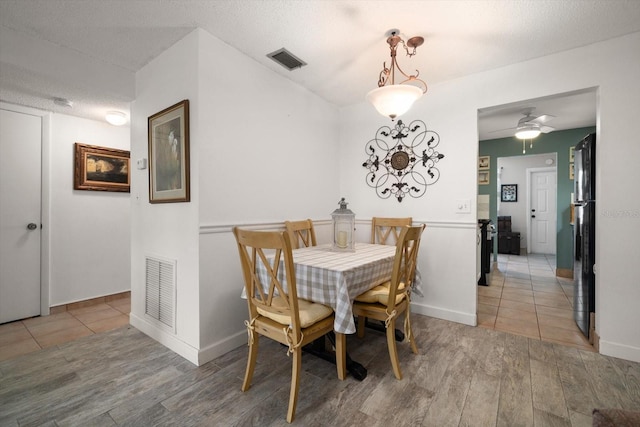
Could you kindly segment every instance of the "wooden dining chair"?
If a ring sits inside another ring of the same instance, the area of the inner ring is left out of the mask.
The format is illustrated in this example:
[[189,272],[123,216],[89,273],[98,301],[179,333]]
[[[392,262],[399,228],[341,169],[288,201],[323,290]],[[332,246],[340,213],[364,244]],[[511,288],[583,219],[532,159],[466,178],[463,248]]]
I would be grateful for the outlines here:
[[400,232],[402,227],[412,225],[412,217],[400,218],[395,218],[373,217],[372,220],[371,239],[371,243],[376,244],[384,244],[395,245],[398,240]]
[[[288,347],[287,356],[292,355],[292,370],[287,422],[292,422],[295,415],[299,385],[302,347],[334,330],[334,315],[332,307],[297,298],[296,281],[290,239],[287,232],[251,231],[235,227],[233,231],[236,238],[244,277],[249,316],[249,320],[245,322],[247,326],[249,339],[249,350],[246,370],[242,388],[243,393],[250,388],[257,357],[259,336],[266,336]],[[342,380],[346,375],[345,335],[335,332],[335,348],[338,377]],[[262,275],[257,272],[262,268]]]
[[402,374],[399,364],[396,345],[395,332],[396,319],[403,313],[405,317],[404,327],[405,338],[408,339],[413,353],[418,353],[410,322],[410,299],[417,263],[417,259],[421,238],[425,224],[416,227],[404,226],[401,231],[398,239],[392,273],[390,281],[376,287],[356,297],[353,306],[353,313],[358,316],[357,330],[359,338],[364,336],[364,318],[370,318],[383,321],[386,329],[387,344],[393,370],[397,379],[402,379]]
[[292,221],[285,221],[285,226],[290,237],[292,249],[297,249],[301,247],[300,245],[301,241],[304,247],[316,246],[316,238],[312,220],[307,218],[306,220]]

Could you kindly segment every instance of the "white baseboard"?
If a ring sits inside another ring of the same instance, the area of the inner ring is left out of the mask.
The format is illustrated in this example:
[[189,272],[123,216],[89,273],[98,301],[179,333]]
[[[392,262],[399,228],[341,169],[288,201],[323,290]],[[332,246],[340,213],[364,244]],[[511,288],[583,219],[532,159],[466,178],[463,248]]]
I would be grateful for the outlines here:
[[414,301],[411,304],[411,312],[454,322],[472,326],[477,326],[477,316],[474,312],[473,314],[444,309],[427,305],[419,304]]
[[202,365],[235,349],[243,345],[247,346],[247,340],[248,338],[246,330],[242,330],[242,331],[230,336],[199,350],[198,357],[199,365]]
[[130,324],[139,330],[181,356],[195,365],[199,367],[199,350],[181,340],[174,335],[162,330],[158,329],[158,327],[146,321],[145,319],[138,316],[133,313],[130,313]]
[[599,343],[599,350],[600,354],[640,363],[640,348],[607,341],[600,338]]

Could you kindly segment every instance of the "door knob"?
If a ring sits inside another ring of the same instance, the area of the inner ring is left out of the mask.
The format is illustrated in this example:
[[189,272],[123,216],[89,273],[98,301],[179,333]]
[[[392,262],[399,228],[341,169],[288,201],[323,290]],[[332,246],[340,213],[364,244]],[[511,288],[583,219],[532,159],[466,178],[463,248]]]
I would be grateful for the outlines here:
[[533,212],[535,212],[535,209],[530,210]]
[[531,218],[535,218],[536,216],[535,215],[531,215]]
[[34,223],[30,223],[27,225],[27,229],[29,230],[33,230],[37,229],[38,225]]

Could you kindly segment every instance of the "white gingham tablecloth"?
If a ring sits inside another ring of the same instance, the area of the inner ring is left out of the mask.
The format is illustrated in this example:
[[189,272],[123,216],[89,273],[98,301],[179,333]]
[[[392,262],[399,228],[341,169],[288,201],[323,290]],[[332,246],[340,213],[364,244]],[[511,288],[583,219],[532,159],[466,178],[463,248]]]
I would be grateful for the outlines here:
[[[333,307],[335,314],[334,331],[341,333],[351,334],[356,332],[353,316],[352,303],[355,297],[379,284],[390,280],[392,271],[396,246],[361,243],[355,243],[355,252],[339,252],[331,250],[331,245],[321,245],[293,250],[293,260],[296,273],[297,291],[298,297]],[[262,268],[258,268],[258,273],[264,281],[267,272]],[[418,285],[419,274],[415,275],[414,287]]]

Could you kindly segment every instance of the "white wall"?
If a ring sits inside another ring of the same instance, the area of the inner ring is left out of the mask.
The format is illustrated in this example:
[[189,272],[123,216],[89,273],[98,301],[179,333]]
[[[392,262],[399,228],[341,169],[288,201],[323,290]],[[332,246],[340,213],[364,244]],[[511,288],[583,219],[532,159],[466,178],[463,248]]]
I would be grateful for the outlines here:
[[[198,153],[200,193],[200,294],[201,362],[210,360],[246,342],[247,337],[243,322],[247,317],[247,303],[239,297],[243,283],[237,248],[230,228],[235,225],[260,224],[261,228],[282,226],[285,220],[311,218],[317,220],[328,220],[340,197],[338,190],[338,166],[337,109],[310,92],[275,73],[205,32],[201,31],[199,42],[200,94],[210,102],[202,109],[193,113],[199,115],[200,131],[203,136]],[[225,67],[220,67],[220,59],[224,57]]]
[[74,142],[126,150],[130,149],[130,131],[128,126],[116,127],[106,123],[54,113],[51,117],[49,177],[44,179],[50,189],[50,307],[130,290],[130,193],[74,190]]
[[[475,324],[476,302],[475,265],[475,211],[468,215],[456,214],[454,204],[456,199],[475,199],[478,146],[477,109],[588,88],[598,87],[597,214],[596,329],[601,338],[600,347],[602,353],[640,362],[640,311],[637,306],[640,294],[635,266],[640,260],[634,239],[627,236],[640,236],[640,169],[636,167],[640,152],[635,126],[640,112],[640,85],[637,78],[640,73],[640,32],[627,36],[514,65],[430,86],[429,91],[405,117],[406,121],[419,118],[441,135],[440,151],[447,156],[440,162],[441,179],[420,199],[406,199],[400,204],[392,200],[381,200],[364,182],[365,170],[360,166],[364,159],[364,145],[381,125],[389,123],[365,103],[341,109],[340,157],[346,160],[341,165],[341,193],[353,200],[352,208],[361,216],[384,215],[411,215],[415,220],[428,223],[420,255],[420,267],[425,279],[425,299],[415,298],[416,311]],[[422,69],[422,74],[428,82],[428,69]]]
[[[132,193],[141,197],[132,207],[132,324],[196,364],[201,364],[247,342],[243,321],[247,314],[246,303],[239,297],[243,284],[236,245],[231,230],[234,225],[257,225],[262,228],[279,228],[285,219],[300,218],[329,219],[339,200],[336,156],[337,150],[336,109],[306,90],[279,76],[202,30],[196,30],[161,55],[137,73],[137,97],[133,107],[132,159],[147,157],[146,117],[183,99],[190,100],[191,203],[148,204],[148,171],[135,171]],[[144,316],[144,256],[147,252],[177,260],[177,334],[167,333],[147,321]],[[222,57],[226,67],[220,67]]]

